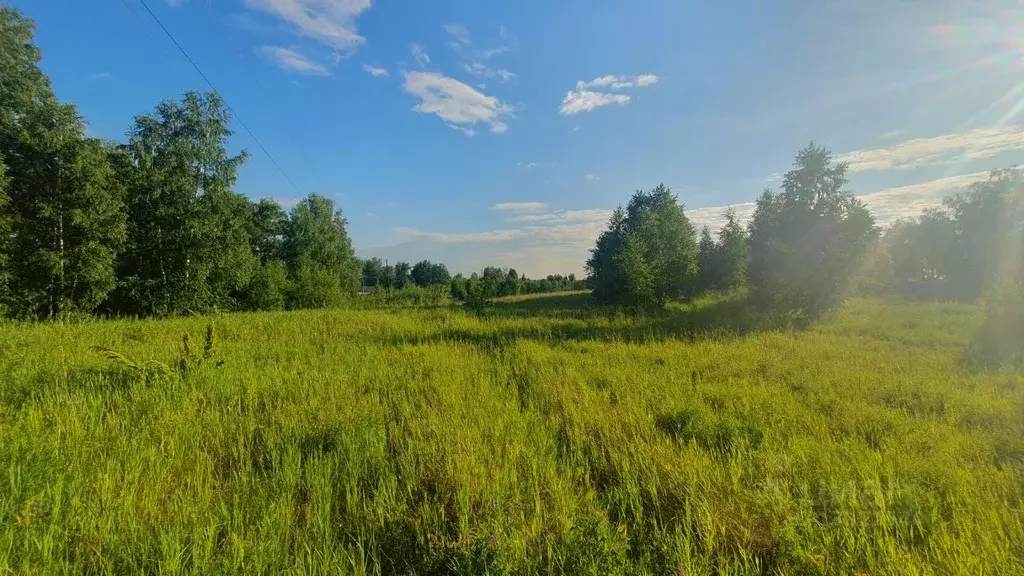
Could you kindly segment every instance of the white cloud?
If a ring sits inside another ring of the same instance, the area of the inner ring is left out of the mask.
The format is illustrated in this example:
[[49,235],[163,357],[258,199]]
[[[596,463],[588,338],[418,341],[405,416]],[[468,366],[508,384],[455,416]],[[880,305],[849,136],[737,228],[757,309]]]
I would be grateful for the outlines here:
[[575,90],[567,92],[560,108],[560,115],[572,115],[582,112],[588,112],[597,108],[613,104],[625,105],[631,101],[631,96],[597,91],[590,89],[598,88],[616,90],[638,87],[646,87],[658,82],[659,78],[652,74],[644,74],[637,76],[627,76],[607,75],[598,77],[588,82],[584,81],[578,81]]
[[448,123],[447,126],[453,129],[461,132],[467,136],[472,137],[476,135],[476,131],[474,129],[470,128],[463,127]]
[[644,87],[655,84],[659,81],[659,77],[653,74],[642,74],[637,77],[635,81],[637,87]]
[[541,223],[545,222],[552,223],[583,222],[607,222],[612,214],[612,210],[606,209],[582,209],[580,210],[563,210],[539,214],[525,214],[512,217],[508,221],[526,223]]
[[93,80],[108,80],[113,78],[113,74],[109,72],[99,72],[97,73],[93,73],[89,75],[89,78]]
[[492,210],[514,212],[521,212],[538,211],[547,208],[547,204],[541,202],[531,201],[529,202],[508,202],[495,204],[489,208]]
[[582,112],[588,112],[597,108],[613,104],[627,104],[631,99],[629,95],[607,94],[579,89],[568,92],[563,101],[559,111],[561,115],[573,115]]
[[583,178],[589,181],[595,181],[601,179],[596,175],[592,173],[586,173]]
[[243,4],[251,9],[271,14],[290,24],[298,34],[318,41],[336,50],[348,52],[365,43],[365,39],[357,33],[355,18],[371,8],[372,0],[243,0]]
[[[446,24],[444,28],[449,37],[448,45],[461,59],[460,66],[467,73],[482,78],[498,78],[503,82],[507,82],[517,76],[512,72],[503,68],[493,68],[485,62],[510,50],[510,46],[500,46],[496,48],[482,50],[473,46],[469,30],[461,24]],[[503,40],[507,39],[507,32],[502,26],[499,32]]]
[[1024,149],[1024,126],[1008,126],[1000,128],[981,128],[962,133],[949,134],[928,138],[911,139],[883,148],[864,149],[839,155],[836,160],[848,162],[850,172],[879,171],[915,168],[958,161],[986,159],[1007,151]]
[[607,75],[596,78],[588,82],[579,81],[577,85],[577,89],[588,88],[602,88],[609,87],[616,90],[638,87],[645,87],[659,82],[659,77],[653,74],[643,74],[636,76],[627,76]]
[[879,139],[886,140],[893,139],[897,137],[902,136],[906,131],[898,129],[894,130],[879,135]]
[[495,69],[491,68],[479,61],[474,61],[470,62],[463,62],[461,65],[464,71],[475,76],[487,78],[499,78],[502,82],[506,82],[516,77],[516,75],[508,70],[504,69]]
[[362,64],[362,69],[366,72],[375,77],[389,76],[389,72],[384,68],[374,67],[366,64]]
[[882,191],[865,195],[859,197],[868,207],[874,215],[879,226],[887,226],[899,219],[917,217],[924,209],[938,207],[946,196],[962,191],[975,182],[987,180],[988,172],[976,172],[962,175],[953,176],[916,184],[890,188]]
[[422,67],[424,67],[430,64],[431,60],[429,56],[421,45],[417,44],[412,44],[410,47],[410,52],[417,63]]
[[537,163],[532,161],[530,162],[518,162],[517,167],[528,170],[532,169],[536,167],[537,167]]
[[329,70],[324,66],[307,58],[307,57],[293,50],[281,47],[273,46],[263,46],[257,50],[258,54],[278,65],[281,69],[299,74],[324,76],[330,74]]
[[444,24],[444,28],[453,41],[459,44],[470,44],[471,42],[469,30],[463,25],[456,23]]
[[457,80],[436,72],[414,72],[404,72],[405,80],[403,90],[421,99],[414,110],[423,113],[435,114],[447,123],[454,126],[482,123],[488,124],[492,132],[501,134],[509,128],[502,118],[513,117],[513,108],[493,97],[484,95],[473,88]]

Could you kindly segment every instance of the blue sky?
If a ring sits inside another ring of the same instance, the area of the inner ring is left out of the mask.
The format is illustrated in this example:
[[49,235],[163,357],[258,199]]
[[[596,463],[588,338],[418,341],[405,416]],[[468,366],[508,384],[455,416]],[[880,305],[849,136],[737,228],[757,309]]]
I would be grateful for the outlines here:
[[[272,197],[287,205],[312,191],[331,197],[345,212],[358,254],[414,261],[429,257],[464,273],[488,265],[511,266],[530,275],[582,271],[587,252],[613,208],[634,191],[664,182],[677,192],[695,221],[715,225],[728,204],[748,215],[751,201],[789,167],[796,151],[812,139],[824,143],[851,165],[851,190],[865,198],[882,224],[919,211],[992,169],[1024,160],[1024,11],[1011,0],[724,1],[636,0],[403,1],[387,0],[145,0],[295,183],[297,191],[238,125],[231,147],[249,149],[252,160],[242,169],[237,189],[253,198]],[[94,136],[122,140],[134,116],[188,90],[207,87],[137,0],[50,1],[16,0],[12,4],[36,20],[44,67],[61,99],[77,103]]]

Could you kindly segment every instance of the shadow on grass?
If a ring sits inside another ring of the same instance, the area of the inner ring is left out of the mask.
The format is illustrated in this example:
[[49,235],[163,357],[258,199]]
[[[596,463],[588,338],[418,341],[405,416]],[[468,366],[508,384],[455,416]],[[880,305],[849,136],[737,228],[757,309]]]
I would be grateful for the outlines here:
[[[496,349],[518,340],[529,340],[553,343],[590,341],[639,343],[669,340],[725,339],[739,337],[755,332],[794,328],[794,323],[757,314],[747,299],[739,297],[702,300],[691,304],[672,304],[664,309],[640,314],[628,313],[618,309],[599,306],[589,294],[572,294],[562,296],[495,302],[477,314],[485,322],[478,328],[447,328],[434,333],[397,335],[391,340],[394,345],[440,342],[466,342],[488,349]],[[502,320],[538,319],[538,322],[502,322]]]

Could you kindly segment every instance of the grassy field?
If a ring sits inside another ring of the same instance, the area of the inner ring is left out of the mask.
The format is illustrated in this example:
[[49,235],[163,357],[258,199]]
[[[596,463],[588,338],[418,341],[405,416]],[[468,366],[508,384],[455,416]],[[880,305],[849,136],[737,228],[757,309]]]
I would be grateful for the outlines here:
[[[478,315],[452,308],[243,314],[178,320],[105,322],[77,325],[0,325],[0,574],[688,574],[1024,574],[1024,375],[1013,370],[977,371],[965,367],[963,353],[982,321],[981,307],[853,300],[833,319],[803,330],[766,330],[735,301],[706,301],[644,318],[610,315],[590,305],[586,293],[499,302]],[[209,322],[214,328],[211,350],[204,335]],[[191,355],[182,352],[186,332]]]

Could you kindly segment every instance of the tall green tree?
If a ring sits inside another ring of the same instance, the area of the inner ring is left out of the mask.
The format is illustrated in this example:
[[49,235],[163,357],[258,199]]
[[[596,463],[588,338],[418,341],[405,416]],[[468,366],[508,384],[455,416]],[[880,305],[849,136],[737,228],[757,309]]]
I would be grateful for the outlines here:
[[362,286],[369,287],[385,287],[385,266],[383,261],[377,257],[373,257],[362,262]]
[[767,191],[759,198],[753,219],[749,226],[751,251],[750,282],[755,301],[765,308],[800,311],[812,317],[835,307],[840,303],[862,259],[879,235],[873,218],[863,204],[846,189],[847,164],[834,162],[830,151],[813,143],[797,154],[794,168],[785,175],[782,194]]
[[10,217],[7,211],[9,200],[7,193],[7,187],[10,181],[6,173],[7,169],[0,154],[0,317],[7,315],[9,293],[8,289],[9,275],[8,262],[10,250],[10,238],[11,232]]
[[406,262],[399,261],[394,265],[394,287],[400,289],[413,283],[411,276],[411,266]]
[[715,276],[715,289],[727,291],[742,287],[746,284],[749,255],[748,240],[746,230],[738,222],[735,210],[730,207],[724,212],[727,222],[719,232],[714,260]]
[[717,247],[709,226],[705,225],[702,229],[700,239],[698,243],[698,275],[697,288],[698,292],[703,292],[715,289],[718,283],[716,264],[716,251]]
[[602,303],[634,306],[660,304],[670,300],[689,296],[695,293],[698,268],[698,247],[693,226],[685,214],[684,208],[668,187],[660,185],[649,192],[639,191],[633,195],[625,210],[619,209],[614,212],[608,229],[600,236],[587,266],[595,297]]
[[121,176],[127,185],[128,245],[120,266],[122,282],[119,304],[123,311],[139,314],[180,314],[234,306],[237,293],[245,288],[256,268],[257,260],[251,248],[251,207],[247,200],[232,191],[239,167],[246,161],[246,153],[229,154],[226,141],[233,133],[229,127],[231,114],[223,100],[215,93],[188,92],[181,101],[163,101],[153,113],[137,117],[130,133],[126,152],[129,158]]
[[252,206],[251,251],[264,263],[271,260],[284,260],[283,246],[288,220],[288,216],[279,204],[271,199],[263,198]]
[[114,287],[113,261],[125,237],[121,189],[110,166],[108,149],[102,142],[84,138],[84,123],[73,106],[58,102],[47,79],[38,68],[40,52],[32,43],[32,23],[13,10],[0,6],[0,62],[4,63],[0,81],[0,154],[6,159],[9,182],[3,220],[10,225],[6,237],[10,295],[7,300],[16,315],[30,317],[55,317],[71,312],[91,312]]
[[1024,173],[1018,167],[993,171],[987,180],[975,183],[962,193],[954,195],[946,200],[945,205],[956,225],[957,241],[949,265],[956,292],[961,299],[975,300],[989,290],[1011,283],[1024,282],[1024,238]]
[[449,284],[451,278],[446,266],[441,263],[434,263],[427,260],[423,260],[414,265],[410,272],[411,280],[418,286],[423,287]]
[[295,279],[295,289],[300,307],[335,306],[347,296],[354,295],[359,288],[361,277],[361,267],[355,255],[347,230],[347,222],[339,208],[336,212],[332,200],[313,194],[293,207],[284,244],[286,259]]

